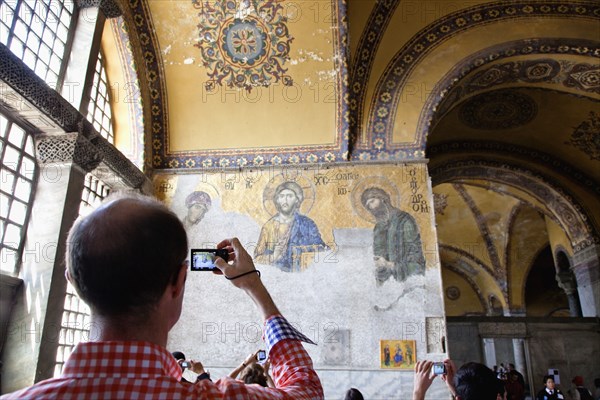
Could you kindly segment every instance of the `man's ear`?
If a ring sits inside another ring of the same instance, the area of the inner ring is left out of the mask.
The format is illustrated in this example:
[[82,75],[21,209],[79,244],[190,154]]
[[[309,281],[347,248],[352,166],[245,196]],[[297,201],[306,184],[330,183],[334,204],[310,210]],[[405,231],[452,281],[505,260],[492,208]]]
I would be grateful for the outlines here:
[[187,266],[184,262],[184,264],[182,264],[179,271],[178,271],[176,279],[173,286],[172,287],[173,292],[173,297],[175,298],[180,296],[183,292],[185,286],[185,282],[187,277]]

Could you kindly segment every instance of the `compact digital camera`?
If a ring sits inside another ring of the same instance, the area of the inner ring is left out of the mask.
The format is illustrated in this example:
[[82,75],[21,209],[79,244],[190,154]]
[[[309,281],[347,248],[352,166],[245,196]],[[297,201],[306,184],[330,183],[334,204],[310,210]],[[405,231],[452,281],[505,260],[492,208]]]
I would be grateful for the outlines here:
[[217,256],[228,262],[229,254],[226,249],[192,249],[190,255],[191,265],[190,267],[191,271],[213,271],[216,267],[214,263]]
[[446,374],[446,368],[444,363],[442,362],[435,362],[432,367],[434,375],[441,375]]
[[266,351],[262,350],[259,350],[257,354],[257,361],[260,363],[264,362],[267,358]]

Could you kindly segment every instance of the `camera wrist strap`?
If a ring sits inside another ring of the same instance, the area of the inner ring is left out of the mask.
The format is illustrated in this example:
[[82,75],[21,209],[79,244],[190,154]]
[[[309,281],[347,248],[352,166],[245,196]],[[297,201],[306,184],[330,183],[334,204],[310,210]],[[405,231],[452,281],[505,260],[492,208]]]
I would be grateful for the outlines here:
[[239,275],[233,277],[229,277],[225,276],[225,278],[229,280],[233,280],[244,276],[253,273],[257,273],[260,278],[261,274],[259,270],[255,269],[256,270],[248,271]]

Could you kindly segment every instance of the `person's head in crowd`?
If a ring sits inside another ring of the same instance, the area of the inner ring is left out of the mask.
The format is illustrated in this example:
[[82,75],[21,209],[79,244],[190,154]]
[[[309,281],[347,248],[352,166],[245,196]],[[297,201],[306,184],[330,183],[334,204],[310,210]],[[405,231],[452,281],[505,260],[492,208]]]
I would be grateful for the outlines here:
[[572,379],[572,383],[576,386],[582,386],[584,385],[584,381],[582,376],[576,376]]
[[554,377],[551,375],[545,375],[543,378],[543,382],[545,387],[551,390],[554,390],[555,386]]
[[184,353],[179,351],[176,351],[171,353],[172,355],[181,367],[183,369],[185,368],[182,366],[181,365],[182,362],[186,360],[185,354]]
[[513,369],[514,370],[510,370],[508,374],[508,381],[517,381],[519,380],[519,376],[515,370]]
[[267,378],[264,369],[260,364],[256,363],[252,363],[245,368],[241,373],[239,379],[243,381],[244,383],[249,384],[258,384],[264,387],[267,387]]
[[[93,316],[112,323],[115,327],[121,326],[124,333],[127,328],[139,330],[139,326],[154,324],[166,342],[166,334],[179,319],[187,270],[185,263],[188,248],[186,232],[178,217],[156,199],[132,193],[111,195],[99,208],[89,215],[77,221],[72,228],[67,241],[66,272],[68,280],[72,283],[80,297],[89,305]],[[166,291],[170,284],[173,290]]]
[[364,398],[362,394],[359,390],[355,388],[351,388],[346,392],[345,399],[343,400],[364,400]]
[[462,400],[496,400],[499,394],[504,395],[504,385],[497,378],[496,374],[486,366],[482,364],[473,362],[469,362],[459,368],[454,377],[454,384],[457,399]]
[[594,385],[596,388],[600,388],[600,378],[595,378],[594,381]]

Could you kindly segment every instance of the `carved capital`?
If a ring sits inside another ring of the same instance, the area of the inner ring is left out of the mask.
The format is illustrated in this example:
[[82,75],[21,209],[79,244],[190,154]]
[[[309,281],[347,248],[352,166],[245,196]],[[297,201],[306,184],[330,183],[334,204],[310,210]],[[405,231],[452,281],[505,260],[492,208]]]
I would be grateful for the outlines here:
[[96,168],[102,160],[103,155],[96,146],[93,145],[88,139],[77,133],[68,133],[63,135],[47,135],[41,134],[36,136],[36,152],[38,161],[41,166],[58,163],[74,163],[83,169],[84,171],[89,172]]
[[577,284],[574,276],[570,270],[561,271],[556,274],[555,278],[559,286],[567,295],[571,295],[577,291]]
[[98,7],[102,11],[106,18],[115,18],[121,16],[122,12],[120,8],[117,3],[113,0],[77,0],[77,4],[79,8],[83,8]]
[[600,280],[600,245],[597,244],[593,244],[574,253],[572,258],[573,264],[572,268],[576,278],[578,285],[586,285]]

